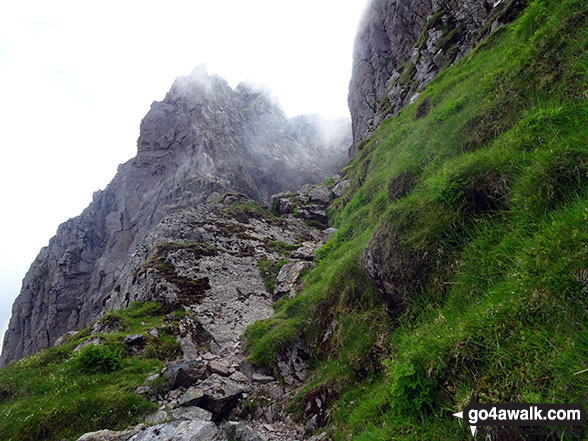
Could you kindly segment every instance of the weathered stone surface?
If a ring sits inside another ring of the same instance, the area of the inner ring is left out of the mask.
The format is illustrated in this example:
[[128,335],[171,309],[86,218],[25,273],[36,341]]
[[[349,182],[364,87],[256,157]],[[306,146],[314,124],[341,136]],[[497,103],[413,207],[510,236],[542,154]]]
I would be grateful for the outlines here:
[[245,390],[243,383],[239,383],[228,378],[216,374],[212,374],[198,386],[204,391],[203,397],[198,406],[212,412],[215,420],[224,417],[237,403],[240,396]]
[[228,376],[232,373],[231,372],[229,364],[225,361],[221,360],[212,360],[208,362],[208,369],[211,373],[215,373],[220,375],[223,376]]
[[336,184],[332,189],[333,194],[337,197],[338,197],[342,196],[346,189],[347,190],[350,186],[350,181],[349,179],[345,179]]
[[148,414],[143,418],[143,422],[147,425],[154,425],[161,424],[167,421],[169,416],[165,409],[160,408]]
[[186,407],[180,407],[172,410],[170,414],[173,420],[193,420],[212,421],[212,413],[206,410],[199,407],[193,406],[188,406]]
[[350,83],[348,101],[352,118],[353,140],[350,156],[354,156],[362,140],[375,130],[384,117],[395,113],[411,101],[417,92],[428,83],[443,69],[463,57],[492,29],[513,19],[524,0],[462,0],[372,0],[359,26],[354,46],[352,79]]
[[186,361],[174,362],[168,365],[162,375],[167,384],[170,389],[175,389],[181,387],[186,387],[190,386],[199,380],[203,378],[206,372],[206,365],[204,362],[197,360],[190,360]]
[[68,331],[68,332],[56,339],[56,340],[53,345],[54,347],[58,346],[64,342],[67,339],[72,336],[75,336],[80,331],[74,330],[70,331]]
[[184,394],[179,403],[182,406],[194,406],[198,404],[204,396],[205,392],[202,387],[190,387]]
[[300,277],[301,272],[306,269],[310,269],[314,267],[314,263],[306,261],[291,261],[283,266],[280,270],[276,279],[275,293],[276,297],[286,294],[291,294]]
[[264,383],[268,383],[276,380],[275,379],[275,378],[271,376],[257,373],[252,374],[252,381],[255,382]]
[[82,342],[74,348],[73,353],[77,353],[83,348],[90,345],[100,345],[101,343],[101,339],[97,337],[93,338],[91,338],[86,340]]
[[131,346],[139,345],[143,343],[145,339],[144,335],[138,334],[131,334],[133,335],[128,335],[123,338],[123,341],[126,345]]
[[233,439],[237,441],[267,441],[253,431],[253,430],[243,423],[233,422],[229,422],[225,428],[226,433]]
[[106,430],[102,430],[94,432],[87,433],[79,437],[77,441],[127,441],[134,435],[139,431],[131,428],[131,430],[119,431]]
[[139,433],[132,437],[129,441],[213,441],[219,432],[217,427],[213,422],[198,420],[182,420],[164,424],[153,426],[144,431]]
[[306,379],[308,375],[307,367],[308,368],[307,362],[310,358],[310,350],[301,340],[285,349],[284,352],[277,356],[276,363],[285,382],[290,385],[296,384]]
[[300,259],[310,261],[314,260],[315,252],[317,248],[315,243],[304,242],[301,247],[291,252],[291,257],[295,259]]
[[[129,305],[131,294],[128,290],[134,276],[129,267],[134,265],[133,256],[145,236],[168,214],[183,208],[213,201],[224,193],[237,191],[246,194],[259,203],[269,204],[271,194],[298,189],[304,184],[318,182],[335,172],[345,161],[345,149],[351,140],[347,121],[330,121],[313,116],[304,116],[288,119],[275,101],[265,93],[242,84],[233,90],[222,78],[207,75],[203,69],[197,69],[188,76],[177,79],[163,101],[154,103],[142,122],[136,157],[121,165],[114,179],[104,190],[96,192],[91,203],[81,215],[62,224],[48,246],[42,249],[25,277],[21,293],[15,302],[0,361],[0,366],[52,345],[59,336],[76,327],[84,327],[109,308]],[[178,285],[142,272],[141,277],[152,281],[150,296],[171,303],[178,300],[172,291]],[[191,281],[205,287],[204,276]],[[178,274],[179,280],[189,276]]]
[[242,383],[246,383],[249,381],[248,377],[244,374],[238,371],[237,371],[232,374],[229,377],[231,380]]

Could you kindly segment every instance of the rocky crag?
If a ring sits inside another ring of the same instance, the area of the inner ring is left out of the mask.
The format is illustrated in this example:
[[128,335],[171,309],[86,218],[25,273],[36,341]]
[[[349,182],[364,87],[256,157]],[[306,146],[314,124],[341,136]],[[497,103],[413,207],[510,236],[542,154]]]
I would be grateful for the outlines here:
[[135,277],[128,270],[138,258],[134,252],[145,237],[168,213],[212,201],[229,192],[241,192],[259,204],[269,204],[271,194],[299,189],[306,184],[318,182],[333,174],[346,159],[345,151],[351,141],[347,121],[328,121],[316,116],[304,116],[288,119],[275,101],[265,93],[242,84],[233,89],[221,78],[207,75],[203,68],[198,68],[188,76],[177,79],[163,101],[154,103],[142,122],[136,157],[119,167],[117,174],[105,190],[96,192],[91,203],[81,215],[62,224],[48,246],[41,250],[23,281],[22,291],[15,302],[0,361],[1,366],[52,345],[59,336],[74,328],[86,326],[108,308],[121,306],[130,299],[139,299],[149,289],[130,288]]
[[[325,435],[311,435],[318,428],[315,414],[307,415],[306,421],[296,423],[284,410],[307,376],[309,351],[303,344],[288,349],[275,361],[279,371],[273,372],[250,364],[246,358],[241,337],[246,327],[256,321],[273,315],[273,302],[284,296],[295,297],[302,287],[302,274],[313,267],[314,251],[321,246],[329,233],[320,219],[326,220],[325,210],[330,199],[347,184],[336,177],[330,188],[324,185],[305,188],[297,193],[276,194],[273,211],[261,209],[243,194],[229,193],[212,203],[179,210],[165,217],[137,246],[126,268],[127,282],[108,302],[117,307],[127,306],[130,301],[157,301],[173,309],[183,307],[186,313],[178,325],[182,357],[167,364],[163,371],[148,378],[135,393],[146,395],[160,407],[144,417],[144,423],[124,431],[101,430],[83,435],[78,441],[152,441],[164,439],[224,441],[228,439],[271,441],[308,439],[318,441]],[[119,331],[116,322],[107,316],[93,324],[90,337],[81,344],[100,345],[106,334]],[[127,348],[132,354],[144,351],[146,336],[139,334],[125,337]],[[167,325],[150,329],[149,336],[157,337]],[[55,342],[59,345],[76,333],[72,332]]]
[[442,70],[459,60],[492,31],[498,27],[513,20],[525,4],[525,0],[465,1],[441,0],[373,0],[368,8],[362,20],[355,40],[353,70],[348,99],[352,119],[353,141],[349,156],[354,156],[361,147],[361,141],[369,137],[385,117],[395,114],[403,107],[417,98],[420,90]]

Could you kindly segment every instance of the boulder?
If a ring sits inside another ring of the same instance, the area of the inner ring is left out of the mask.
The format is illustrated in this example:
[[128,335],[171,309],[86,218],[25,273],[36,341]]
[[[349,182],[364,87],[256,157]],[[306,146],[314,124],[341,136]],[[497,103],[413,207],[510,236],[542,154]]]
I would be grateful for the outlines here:
[[153,426],[144,431],[133,436],[127,441],[166,441],[170,440],[177,441],[213,441],[220,431],[215,424],[209,421],[195,420],[182,420]]
[[211,412],[215,421],[227,415],[230,410],[235,407],[242,393],[246,390],[246,386],[242,383],[237,382],[217,374],[212,374],[198,386],[203,390],[203,396],[199,403],[199,406]]
[[212,421],[212,413],[206,410],[199,407],[193,406],[187,406],[185,407],[180,407],[172,410],[170,414],[173,420],[195,420]]
[[168,366],[162,376],[170,389],[176,389],[180,387],[188,387],[204,377],[206,373],[206,366],[205,362],[197,360],[187,360],[189,361],[175,362]]
[[190,387],[184,394],[179,403],[181,407],[182,406],[194,406],[200,402],[204,395],[204,390],[199,387]]
[[103,430],[87,433],[78,438],[77,441],[127,441],[134,435],[139,431],[135,429],[121,431]]
[[279,297],[285,294],[291,294],[294,287],[297,283],[303,270],[313,268],[315,263],[304,261],[292,261],[285,264],[280,270],[276,278],[275,290],[274,292],[276,297]]

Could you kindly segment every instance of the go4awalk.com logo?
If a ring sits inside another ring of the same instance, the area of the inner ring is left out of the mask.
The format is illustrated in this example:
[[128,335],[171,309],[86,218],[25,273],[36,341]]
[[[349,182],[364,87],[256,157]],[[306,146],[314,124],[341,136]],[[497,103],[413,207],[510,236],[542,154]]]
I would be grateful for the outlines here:
[[479,403],[472,394],[472,399],[463,411],[453,414],[453,416],[463,419],[470,427],[473,436],[475,436],[478,426],[578,426],[586,423],[586,412],[583,406],[578,404],[531,404]]

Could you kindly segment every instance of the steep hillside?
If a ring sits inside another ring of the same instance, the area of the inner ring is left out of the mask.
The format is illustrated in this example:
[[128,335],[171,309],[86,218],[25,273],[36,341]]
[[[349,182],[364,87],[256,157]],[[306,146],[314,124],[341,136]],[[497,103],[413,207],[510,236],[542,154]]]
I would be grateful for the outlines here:
[[[484,402],[585,402],[588,395],[588,302],[587,298],[588,230],[588,4],[579,0],[534,0],[511,25],[496,28],[477,48],[432,80],[413,103],[383,121],[341,174],[350,181],[350,188],[330,205],[329,220],[337,230],[316,256],[317,268],[308,275],[301,295],[280,305],[274,318],[254,324],[248,331],[248,345],[254,361],[275,367],[275,356],[293,345],[306,344],[313,350],[310,364],[316,367],[311,381],[297,400],[302,419],[318,418],[318,425],[331,428],[334,440],[422,440],[471,439],[471,433],[450,415],[466,407],[473,389]],[[585,439],[586,428],[480,428],[487,439]]]
[[353,143],[349,155],[354,156],[368,137],[377,129],[383,119],[398,112],[401,108],[415,100],[422,89],[441,71],[460,59],[493,30],[515,18],[525,4],[525,0],[458,0],[372,0],[360,24],[355,41],[353,71],[348,98],[353,128]]
[[142,238],[167,214],[179,209],[213,201],[224,193],[235,191],[244,193],[260,204],[268,205],[272,194],[282,191],[291,191],[331,176],[345,163],[350,134],[347,121],[325,120],[317,116],[304,116],[288,119],[279,106],[268,94],[241,84],[234,90],[219,76],[208,76],[203,68],[197,68],[189,76],[178,78],[162,102],[154,102],[141,124],[137,156],[119,167],[118,172],[106,189],[95,193],[92,203],[81,215],[62,224],[48,246],[41,251],[24,279],[22,290],[14,305],[0,360],[0,365],[46,348],[67,331],[86,326],[112,304],[120,305],[127,292],[121,289],[129,283],[129,259]]
[[[154,441],[166,439],[223,441],[472,440],[471,430],[451,415],[468,405],[473,389],[481,402],[588,403],[588,4],[583,0],[551,0],[482,2],[375,0],[361,25],[350,97],[356,151],[348,166],[321,184],[275,195],[269,209],[259,206],[293,171],[253,141],[261,131],[290,135],[290,130],[305,132],[295,139],[302,147],[315,142],[312,118],[285,120],[268,109],[267,99],[244,88],[232,91],[216,78],[212,89],[191,88],[187,104],[180,79],[164,102],[155,105],[143,124],[138,157],[125,166],[111,185],[126,192],[104,190],[83,216],[62,227],[89,250],[99,250],[98,287],[79,311],[117,310],[56,342],[56,346],[0,370],[0,437],[7,440]],[[67,309],[58,301],[62,292],[81,293],[86,256],[59,244],[60,234],[41,255],[24,284],[17,323],[31,323],[29,315],[42,317],[40,330],[56,324],[47,319]],[[479,427],[478,440],[584,440],[588,434],[586,427]],[[392,34],[412,23],[411,37],[398,47],[397,61],[388,60]],[[230,112],[214,107],[202,90],[237,101]],[[201,110],[215,122],[192,131],[185,119]],[[217,157],[204,147],[221,130],[224,140]],[[184,128],[200,154],[183,153]],[[109,231],[101,242],[87,242],[88,231]],[[24,328],[15,327],[10,347],[19,349]],[[252,107],[260,125],[239,124]],[[141,228],[124,241],[128,218]],[[192,167],[215,176],[192,179]],[[254,165],[239,154],[242,148],[255,157]],[[254,167],[266,163],[271,180]],[[419,57],[411,68],[402,57],[415,55]],[[362,68],[378,74],[360,81]],[[232,191],[237,180],[249,196]],[[429,56],[435,66],[421,70]],[[326,151],[332,136],[319,142]],[[306,162],[293,157],[293,167]]]

